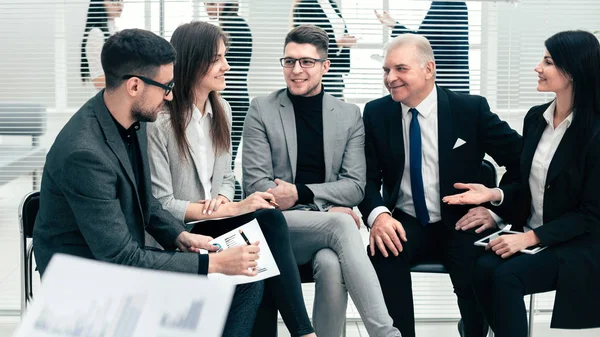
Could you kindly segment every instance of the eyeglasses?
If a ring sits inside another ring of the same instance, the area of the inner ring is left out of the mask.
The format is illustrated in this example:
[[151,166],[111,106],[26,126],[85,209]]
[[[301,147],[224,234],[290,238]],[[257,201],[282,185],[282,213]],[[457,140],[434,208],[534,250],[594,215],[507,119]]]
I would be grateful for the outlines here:
[[171,92],[175,84],[173,81],[172,81],[167,84],[166,85],[145,77],[137,75],[125,75],[121,78],[124,80],[129,79],[133,77],[137,77],[145,83],[151,85],[161,88],[165,90],[165,92],[164,96],[168,96]]
[[299,61],[300,66],[303,68],[310,68],[314,67],[316,62],[322,62],[327,61],[327,59],[305,58],[297,58],[283,57],[285,58],[280,58],[280,62],[282,67],[287,68],[294,68],[297,61]]

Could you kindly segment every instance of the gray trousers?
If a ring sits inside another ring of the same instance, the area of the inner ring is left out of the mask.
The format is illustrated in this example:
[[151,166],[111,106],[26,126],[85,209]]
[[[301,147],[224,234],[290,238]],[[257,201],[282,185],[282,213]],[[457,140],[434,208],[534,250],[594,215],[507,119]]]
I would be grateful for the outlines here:
[[347,294],[349,293],[358,310],[366,329],[371,337],[383,337],[400,336],[400,332],[392,326],[392,320],[388,313],[377,276],[366,254],[361,236],[352,217],[347,214],[297,210],[283,211],[288,225],[293,252],[299,265],[313,261],[315,284],[315,296],[313,310],[313,324],[316,334],[321,337],[336,337],[341,336],[344,324],[347,304]]

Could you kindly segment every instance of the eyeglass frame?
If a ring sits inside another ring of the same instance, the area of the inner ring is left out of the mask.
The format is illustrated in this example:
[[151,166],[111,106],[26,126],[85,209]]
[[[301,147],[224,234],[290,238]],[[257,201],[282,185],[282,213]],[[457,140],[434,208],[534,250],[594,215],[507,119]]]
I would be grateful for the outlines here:
[[125,80],[135,77],[138,78],[144,82],[144,83],[158,87],[163,89],[165,92],[164,96],[168,96],[172,91],[175,84],[173,80],[166,85],[146,77],[138,75],[129,74],[123,76],[122,79]]
[[[302,68],[314,68],[317,62],[324,62],[328,60],[327,58],[317,58],[305,57],[299,58],[284,57],[280,58],[280,63],[283,68],[294,68],[297,62],[300,66]],[[308,67],[302,65],[301,59],[302,60],[311,60],[315,62],[312,66]],[[284,64],[284,60],[294,60],[294,64],[290,67],[286,67]]]

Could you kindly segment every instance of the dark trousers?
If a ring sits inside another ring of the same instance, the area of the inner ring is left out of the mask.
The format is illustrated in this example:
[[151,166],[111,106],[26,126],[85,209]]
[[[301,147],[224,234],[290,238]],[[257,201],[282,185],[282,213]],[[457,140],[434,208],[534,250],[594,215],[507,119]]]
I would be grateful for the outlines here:
[[[314,332],[307,313],[301,287],[300,278],[296,262],[291,248],[289,234],[286,221],[281,212],[277,210],[260,210],[253,213],[231,218],[203,222],[196,225],[193,232],[216,237],[234,229],[256,218],[263,233],[280,271],[279,276],[265,280],[265,290],[274,300],[291,335],[292,336],[300,336]],[[257,302],[252,318],[257,314],[259,302]],[[252,324],[248,329],[248,336],[252,328]]]
[[498,337],[527,337],[528,332],[526,308],[523,298],[525,295],[555,290],[557,285],[559,260],[551,247],[534,255],[518,254],[507,259],[503,259],[492,252],[488,252],[477,261],[475,269],[475,278],[474,285],[477,298],[492,329]]
[[223,337],[248,337],[250,336],[257,310],[261,302],[264,288],[264,282],[255,282],[236,286],[234,295],[223,332]]
[[414,308],[410,267],[419,262],[430,259],[440,260],[448,271],[458,300],[458,304],[464,325],[465,337],[484,337],[487,333],[488,327],[485,322],[483,314],[476,300],[472,285],[474,263],[482,253],[482,249],[472,244],[480,237],[472,232],[457,231],[447,227],[441,222],[433,223],[423,226],[413,217],[396,209],[393,213],[393,217],[401,223],[405,229],[408,241],[403,243],[403,250],[397,258],[390,253],[386,259],[376,247],[376,256],[369,256],[379,279],[389,313],[394,321],[394,326],[399,329],[403,337],[415,337],[415,329]]

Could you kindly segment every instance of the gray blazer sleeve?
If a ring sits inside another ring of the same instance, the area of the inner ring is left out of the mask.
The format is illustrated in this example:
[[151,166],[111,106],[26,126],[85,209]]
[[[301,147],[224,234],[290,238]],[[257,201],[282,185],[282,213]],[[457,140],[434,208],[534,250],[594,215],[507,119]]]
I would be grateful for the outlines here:
[[[218,195],[220,194],[226,197],[232,202],[235,194],[235,178],[234,173],[232,167],[232,144],[230,143],[229,153],[221,154],[217,160],[223,160],[224,164],[223,173],[223,180],[220,186]],[[229,130],[230,136],[232,133],[232,112],[231,108],[229,104],[226,100],[222,99],[221,101],[225,110],[227,117],[229,125]]]
[[314,199],[315,203],[320,210],[326,210],[334,206],[354,207],[360,203],[364,197],[366,181],[366,164],[364,148],[365,138],[364,124],[361,117],[359,108],[355,106],[355,110],[353,116],[354,124],[344,148],[341,167],[337,175],[337,180],[320,184],[310,184],[306,185],[314,194]]
[[[182,272],[198,272],[200,254],[152,251],[141,248],[139,243],[135,241],[130,232],[124,214],[121,209],[117,188],[118,184],[117,177],[111,167],[107,166],[105,160],[96,152],[92,150],[80,150],[70,154],[65,160],[61,179],[64,183],[63,191],[79,228],[94,257],[99,260],[117,264],[135,266],[144,268]],[[169,227],[167,222],[161,231],[166,241],[174,241],[179,234],[184,230],[183,226],[174,226],[173,221]]]
[[265,127],[261,117],[261,109],[259,99],[253,99],[251,103],[244,123],[243,136],[242,164],[243,172],[243,187],[246,196],[258,191],[263,192],[270,188],[276,187],[273,169],[271,150]]
[[174,196],[168,149],[167,145],[170,140],[166,133],[163,130],[164,125],[158,122],[152,123],[148,123],[147,127],[148,143],[148,157],[151,175],[152,187],[152,194],[162,205],[164,209],[168,211],[177,219],[183,223],[185,220],[185,214],[190,201],[176,199]]

